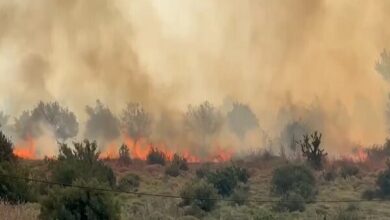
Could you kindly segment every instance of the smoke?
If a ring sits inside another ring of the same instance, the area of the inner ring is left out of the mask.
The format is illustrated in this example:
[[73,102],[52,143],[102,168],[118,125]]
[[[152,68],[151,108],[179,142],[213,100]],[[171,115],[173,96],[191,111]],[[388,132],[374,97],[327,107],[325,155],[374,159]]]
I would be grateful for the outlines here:
[[83,125],[90,117],[85,111],[85,105],[91,105],[98,98],[109,107],[114,115],[118,115],[128,102],[139,102],[149,111],[162,121],[155,130],[161,133],[151,135],[156,138],[180,136],[181,126],[164,124],[174,121],[185,111],[188,104],[200,103],[207,100],[220,106],[226,97],[249,104],[259,120],[262,129],[277,139],[286,124],[299,120],[322,132],[327,149],[336,152],[348,152],[354,144],[369,145],[383,141],[387,135],[385,114],[388,86],[381,76],[375,73],[375,66],[384,48],[390,48],[390,30],[388,26],[390,3],[386,0],[373,2],[363,1],[298,0],[293,2],[278,0],[273,1],[259,0],[230,1],[213,0],[209,1],[173,0],[169,1],[147,0],[126,1],[122,0],[50,0],[20,1],[0,0],[0,104],[7,114],[18,115],[40,100],[49,101],[56,100],[74,111]]

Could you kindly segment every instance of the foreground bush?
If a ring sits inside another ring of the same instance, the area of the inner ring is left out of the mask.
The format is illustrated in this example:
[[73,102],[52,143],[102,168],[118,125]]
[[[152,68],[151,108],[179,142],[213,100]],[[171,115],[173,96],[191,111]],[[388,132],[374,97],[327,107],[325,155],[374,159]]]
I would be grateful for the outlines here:
[[73,150],[65,144],[61,144],[59,152],[58,160],[51,161],[50,167],[52,172],[52,177],[53,181],[71,185],[74,180],[79,179],[90,180],[88,179],[96,178],[100,182],[107,183],[109,186],[114,187],[116,182],[115,176],[112,169],[104,164],[99,158],[100,152],[97,151],[97,146],[96,142],[91,142],[86,140],[82,143],[74,143],[74,150]]
[[345,178],[358,175],[359,171],[359,167],[353,164],[346,164],[342,166],[340,170],[340,175],[344,178]]
[[310,135],[304,135],[302,140],[298,143],[300,144],[303,156],[305,157],[309,165],[311,165],[314,169],[318,170],[322,170],[327,154],[324,149],[322,149],[320,145],[321,143],[322,134],[315,131],[314,133],[309,136]]
[[[41,209],[40,218],[43,219],[99,219],[103,220],[116,219],[120,219],[120,207],[118,203],[109,192],[105,192],[94,190],[74,188],[65,188],[59,187],[51,190],[48,196],[45,197],[41,203]],[[105,186],[101,184],[95,179],[88,181],[77,179],[79,180],[74,181],[74,185],[96,188],[104,188]]]
[[223,196],[227,196],[231,195],[231,194],[239,182],[245,183],[247,182],[249,178],[249,174],[247,170],[234,165],[217,170],[218,171],[208,173],[206,177],[208,182],[212,183],[216,189],[217,189],[219,194]]
[[[5,135],[0,129],[0,162],[2,162],[6,161],[11,162],[16,160],[16,157],[13,152],[13,144],[9,138],[5,136]],[[0,126],[1,128],[1,124]]]
[[166,154],[158,149],[153,147],[152,147],[149,152],[147,156],[147,163],[150,164],[159,164],[164,166],[166,162],[167,158]]
[[8,203],[14,204],[26,202],[34,200],[34,196],[31,189],[31,184],[24,180],[7,177],[5,176],[14,176],[24,178],[29,178],[29,171],[25,168],[20,165],[15,163],[5,162],[0,162],[0,200],[10,202]]
[[286,211],[291,212],[297,211],[302,212],[305,210],[305,201],[303,197],[299,194],[295,192],[292,191],[292,192],[287,193],[287,195],[282,196],[281,200],[276,204],[275,208],[277,211],[284,212]]
[[137,189],[139,187],[140,183],[140,178],[138,175],[134,174],[128,174],[121,179],[120,178],[118,185],[118,189],[124,191],[133,191]]
[[192,181],[184,186],[181,191],[180,194],[182,201],[181,205],[186,206],[194,206],[199,208],[205,211],[211,211],[214,207],[216,203],[217,193],[214,187],[209,183],[203,180],[198,180],[200,181]]
[[188,170],[188,165],[187,160],[183,157],[179,156],[178,154],[174,154],[173,158],[170,165],[166,168],[165,172],[166,174],[171,176],[176,177],[180,175],[180,171],[182,170],[184,171]]
[[272,191],[278,195],[282,196],[286,196],[293,192],[301,196],[305,199],[313,199],[316,193],[315,182],[315,178],[311,170],[305,166],[301,165],[285,165],[285,166],[275,169],[273,175],[272,182]]

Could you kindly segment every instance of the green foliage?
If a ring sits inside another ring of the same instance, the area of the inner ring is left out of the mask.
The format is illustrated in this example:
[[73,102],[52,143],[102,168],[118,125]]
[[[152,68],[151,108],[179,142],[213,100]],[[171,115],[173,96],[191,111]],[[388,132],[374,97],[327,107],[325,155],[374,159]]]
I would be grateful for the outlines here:
[[304,157],[306,157],[307,161],[313,168],[318,170],[322,169],[324,161],[325,161],[327,155],[328,154],[324,152],[324,149],[321,149],[320,145],[321,143],[322,134],[315,131],[314,133],[310,135],[310,139],[308,135],[303,135],[303,140],[299,141],[300,146]]
[[281,199],[276,205],[275,209],[278,211],[283,212],[287,211],[288,212],[292,212],[296,211],[303,212],[305,209],[305,201],[303,197],[299,194],[293,191],[292,191],[290,192],[289,192],[285,195],[281,197]]
[[258,208],[254,214],[253,219],[254,220],[276,220],[277,218],[272,212],[267,209],[262,208]]
[[234,204],[240,205],[244,205],[249,196],[249,186],[244,184],[238,184],[234,190],[231,196],[231,198],[234,202]]
[[[120,219],[120,207],[118,202],[113,197],[113,195],[108,192],[104,192],[95,190],[65,187],[58,187],[51,190],[48,196],[45,197],[41,203],[41,208],[40,219],[56,219],[60,220],[81,219],[100,219],[104,220],[115,219]],[[78,179],[73,183],[79,186],[97,188],[103,188],[107,186],[101,185],[98,180],[94,179],[87,181]]]
[[362,218],[359,213],[359,209],[356,205],[352,204],[351,203],[348,207],[340,209],[337,211],[333,219],[338,220],[355,220],[362,219]]
[[348,164],[344,164],[341,168],[340,171],[340,175],[344,178],[345,178],[358,175],[359,173],[359,167],[353,164],[352,164],[346,163]]
[[305,166],[301,165],[286,165],[279,168],[275,169],[273,174],[272,181],[272,191],[278,195],[285,196],[293,192],[301,196],[305,199],[311,199],[315,196],[316,192],[315,183],[315,178],[313,173],[310,169]]
[[164,166],[166,162],[167,158],[166,154],[158,149],[153,147],[152,146],[147,156],[147,163],[150,164],[159,164]]
[[120,179],[118,185],[118,189],[124,191],[132,191],[136,190],[139,186],[140,184],[140,180],[141,180],[139,176],[135,174],[127,174],[127,175]]
[[231,195],[232,192],[239,182],[245,183],[247,182],[249,178],[249,174],[247,170],[234,165],[217,170],[216,172],[211,172],[205,177],[207,177],[207,181],[213,184],[216,189],[217,189],[219,194],[223,196],[227,196]]
[[0,130],[0,162],[9,161],[7,162],[15,161],[16,157],[13,152],[13,144],[9,138]]
[[123,165],[128,165],[132,162],[131,159],[128,146],[126,144],[122,144],[122,145],[119,150],[119,163]]
[[178,164],[174,163],[171,164],[166,168],[165,173],[170,176],[175,177],[179,176],[180,174],[180,168]]
[[6,201],[13,204],[31,201],[34,200],[34,196],[31,190],[31,185],[26,181],[13,178],[6,176],[15,176],[23,178],[29,178],[29,172],[27,169],[16,163],[12,162],[5,161],[0,163],[0,199]]
[[74,148],[73,150],[65,144],[61,144],[59,152],[58,160],[51,161],[50,166],[52,173],[52,179],[57,182],[60,182],[66,184],[72,184],[73,181],[77,179],[82,179],[86,180],[90,179],[95,178],[101,182],[107,183],[112,187],[114,187],[116,182],[115,177],[113,171],[110,167],[105,165],[99,158],[100,152],[97,151],[97,146],[96,142],[91,142],[86,140],[82,143],[74,143]]
[[376,183],[379,188],[379,191],[381,195],[385,197],[389,197],[390,195],[390,162],[388,159],[387,164],[387,169],[381,172],[378,177]]
[[202,164],[202,166],[196,170],[196,176],[199,178],[204,178],[210,174],[211,172],[211,167],[209,163],[204,163],[206,164]]
[[192,181],[186,184],[182,189],[180,193],[181,199],[182,197],[182,201],[181,205],[188,206],[188,205],[195,206],[205,211],[211,211],[214,207],[216,203],[217,193],[214,187],[209,183],[203,180],[198,180],[200,181]]

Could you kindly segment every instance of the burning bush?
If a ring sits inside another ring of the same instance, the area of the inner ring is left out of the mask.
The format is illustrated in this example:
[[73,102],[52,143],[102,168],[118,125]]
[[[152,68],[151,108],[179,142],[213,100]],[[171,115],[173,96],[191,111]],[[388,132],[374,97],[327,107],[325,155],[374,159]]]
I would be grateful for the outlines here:
[[320,146],[321,142],[322,134],[315,131],[314,133],[310,135],[310,139],[308,135],[304,135],[302,140],[298,143],[300,144],[303,155],[304,156],[305,156],[308,162],[313,168],[318,170],[322,169],[324,161],[327,155],[328,154],[324,152],[324,149],[321,149]]
[[56,182],[60,182],[66,184],[71,184],[74,180],[79,179],[88,180],[94,178],[96,178],[98,181],[106,183],[112,187],[115,186],[115,182],[116,182],[114,174],[111,168],[103,164],[103,163],[99,158],[100,152],[97,151],[97,146],[96,142],[91,142],[86,140],[82,143],[74,143],[74,150],[73,150],[65,144],[61,144],[59,152],[58,160],[52,161],[50,165],[52,172],[52,177]]
[[185,206],[189,206],[190,205],[195,206],[205,211],[211,211],[214,207],[216,203],[217,193],[214,187],[209,183],[203,180],[198,180],[200,181],[192,181],[185,185],[182,189],[180,193],[181,198],[182,196],[182,201],[181,205]]
[[234,165],[217,170],[216,172],[210,172],[210,173],[206,175],[207,181],[213,184],[216,189],[217,189],[219,194],[223,196],[227,196],[231,195],[231,194],[239,182],[245,183],[247,182],[249,178],[249,174],[247,170]]
[[152,146],[147,156],[147,163],[150,164],[159,164],[164,166],[166,162],[167,158],[166,154],[158,149],[153,147]]
[[131,163],[131,159],[128,146],[126,144],[122,144],[122,145],[119,150],[119,159],[118,159],[120,164],[125,165],[129,165]]
[[138,175],[134,174],[127,174],[127,175],[120,179],[119,183],[118,184],[118,189],[123,191],[127,191],[129,190],[133,191],[137,189],[139,187],[140,183],[140,178]]
[[305,199],[312,199],[316,194],[315,182],[315,178],[313,173],[310,169],[305,166],[301,165],[286,165],[279,168],[275,169],[273,174],[272,181],[272,192],[283,197],[289,198],[287,196],[293,192],[298,195],[302,196]]
[[[120,219],[120,205],[113,197],[113,195],[108,192],[104,192],[95,190],[86,189],[56,187],[50,191],[49,195],[44,198],[41,203],[41,209],[40,218],[43,219]],[[107,188],[107,186],[99,183],[97,179],[83,180],[78,179],[74,181],[75,185],[92,188]]]

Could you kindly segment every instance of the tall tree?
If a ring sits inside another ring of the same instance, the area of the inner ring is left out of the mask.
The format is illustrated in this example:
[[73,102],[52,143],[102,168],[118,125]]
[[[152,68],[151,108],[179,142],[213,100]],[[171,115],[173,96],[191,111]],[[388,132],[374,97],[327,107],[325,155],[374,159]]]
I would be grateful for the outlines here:
[[123,110],[121,120],[122,118],[122,126],[126,134],[134,140],[134,144],[136,144],[139,139],[142,138],[146,138],[150,135],[151,131],[152,119],[151,115],[145,110],[141,104],[137,103],[129,103],[125,109]]
[[250,130],[255,128],[259,126],[258,120],[256,116],[253,112],[248,105],[246,105],[239,103],[234,103],[233,106],[232,110],[227,114],[227,118],[230,129],[240,138],[244,138],[246,133]]

